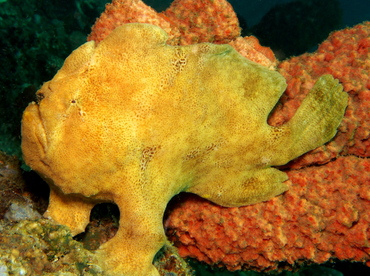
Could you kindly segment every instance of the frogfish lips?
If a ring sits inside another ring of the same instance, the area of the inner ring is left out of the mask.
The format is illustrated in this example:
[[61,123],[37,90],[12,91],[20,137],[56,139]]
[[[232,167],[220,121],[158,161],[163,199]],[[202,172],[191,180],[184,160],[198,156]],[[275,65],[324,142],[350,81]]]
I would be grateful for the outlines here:
[[43,125],[41,116],[38,104],[31,102],[23,113],[22,124],[22,130],[21,128],[22,136],[22,149],[24,161],[33,169],[39,172],[46,171],[45,168],[41,168],[40,166],[45,166],[45,164],[39,161],[44,159],[46,154],[47,148],[47,142],[46,133]]

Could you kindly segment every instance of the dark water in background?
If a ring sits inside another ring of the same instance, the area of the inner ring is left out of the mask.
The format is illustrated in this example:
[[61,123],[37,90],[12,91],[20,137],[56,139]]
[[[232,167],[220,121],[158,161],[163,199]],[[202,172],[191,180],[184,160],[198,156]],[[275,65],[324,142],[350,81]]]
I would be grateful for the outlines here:
[[[295,2],[296,0],[233,0],[228,1],[233,5],[234,9],[244,17],[250,27],[251,26],[255,25],[260,21],[264,14],[275,5],[284,3]],[[341,7],[343,11],[343,22],[342,27],[352,26],[366,20],[370,20],[370,0],[339,0]],[[328,0],[322,0],[323,3]]]
[[[296,1],[298,0],[229,0],[235,11],[243,17],[247,22],[248,26],[252,26],[256,25],[267,12],[273,7],[279,4],[282,4]],[[343,27],[352,26],[366,20],[370,20],[370,0],[339,0],[341,6],[343,11]],[[145,3],[158,10],[163,10],[173,1],[169,0],[144,0]],[[324,2],[328,0],[322,0]]]

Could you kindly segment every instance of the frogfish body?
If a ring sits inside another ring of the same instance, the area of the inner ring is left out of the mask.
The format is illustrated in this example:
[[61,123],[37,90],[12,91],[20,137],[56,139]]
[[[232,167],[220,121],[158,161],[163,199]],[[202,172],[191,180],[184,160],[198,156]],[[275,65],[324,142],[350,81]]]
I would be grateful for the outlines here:
[[162,219],[167,204],[172,197],[182,191],[192,192],[223,206],[241,206],[271,199],[287,190],[285,173],[271,166],[282,165],[330,140],[335,134],[343,116],[347,103],[347,94],[342,91],[342,86],[329,75],[322,76],[304,100],[292,119],[282,126],[274,127],[266,123],[269,114],[286,88],[285,80],[278,72],[268,69],[244,58],[230,46],[205,43],[186,46],[170,46],[166,44],[167,34],[154,25],[134,23],[119,27],[97,46],[93,41],[85,43],[72,53],[52,80],[45,83],[37,93],[38,102],[31,102],[24,112],[22,123],[22,148],[25,162],[48,182],[51,189],[49,206],[45,216],[70,227],[73,234],[83,232],[89,221],[89,214],[94,205],[101,202],[114,202],[120,208],[120,223],[118,233],[95,252],[108,275],[159,275],[152,263],[154,256],[166,241]]

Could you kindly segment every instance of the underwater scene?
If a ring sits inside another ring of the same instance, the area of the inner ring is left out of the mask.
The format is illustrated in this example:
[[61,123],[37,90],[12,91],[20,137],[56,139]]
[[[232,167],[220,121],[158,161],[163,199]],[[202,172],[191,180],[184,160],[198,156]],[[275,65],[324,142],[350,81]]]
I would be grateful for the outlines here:
[[0,0],[0,131],[0,276],[17,275],[193,276],[254,276],[269,275],[292,276],[322,276],[370,275],[370,4],[366,0],[55,0]]

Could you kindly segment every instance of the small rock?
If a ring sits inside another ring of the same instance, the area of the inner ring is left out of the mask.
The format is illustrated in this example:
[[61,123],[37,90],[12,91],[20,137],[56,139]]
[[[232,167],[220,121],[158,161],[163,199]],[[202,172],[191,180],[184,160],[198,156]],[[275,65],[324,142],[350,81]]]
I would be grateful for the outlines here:
[[26,203],[20,202],[12,202],[8,210],[5,214],[5,218],[10,221],[19,221],[27,219],[28,220],[33,220],[38,219],[42,217],[37,211],[33,209],[31,205]]

